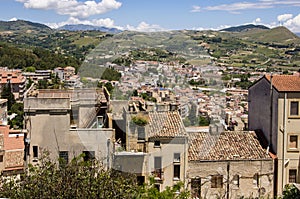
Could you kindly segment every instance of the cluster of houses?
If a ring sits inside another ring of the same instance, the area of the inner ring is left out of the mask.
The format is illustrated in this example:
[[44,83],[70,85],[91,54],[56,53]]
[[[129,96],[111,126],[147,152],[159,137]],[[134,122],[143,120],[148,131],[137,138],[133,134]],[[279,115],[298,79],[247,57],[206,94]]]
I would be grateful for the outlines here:
[[[144,100],[139,97],[133,97],[128,100],[113,100],[105,87],[94,89],[36,89],[33,85],[27,92],[25,87],[26,77],[48,78],[49,71],[38,71],[34,74],[23,74],[18,71],[1,71],[1,84],[12,83],[12,90],[16,99],[24,101],[24,129],[18,130],[10,129],[7,123],[7,100],[0,99],[0,171],[4,176],[22,173],[28,164],[38,164],[41,156],[45,150],[49,151],[52,159],[62,158],[69,162],[72,158],[84,153],[86,159],[98,159],[107,168],[136,174],[139,183],[147,183],[153,178],[155,187],[161,191],[180,182],[184,182],[184,188],[190,190],[192,198],[210,198],[273,197],[281,194],[286,183],[299,183],[299,136],[300,112],[299,108],[300,96],[300,75],[265,75],[260,78],[247,90],[228,88],[220,93],[203,87],[201,92],[188,86],[183,88],[174,86],[172,90],[156,86],[158,82],[171,84],[173,80],[180,84],[184,79],[177,78],[168,72],[178,70],[188,78],[198,80],[203,71],[192,69],[161,66],[157,69],[166,71],[167,80],[153,74],[146,85],[129,77],[137,74],[132,71],[123,71],[121,87],[125,89],[135,88],[134,84],[141,84],[137,92],[144,93],[156,99],[156,103]],[[182,119],[188,116],[191,102],[197,104],[197,114],[215,119],[206,127],[185,127]],[[70,80],[70,87],[77,88],[71,81],[76,72],[71,68],[64,69],[56,68],[55,73],[62,81]],[[215,93],[209,96],[207,92]]]

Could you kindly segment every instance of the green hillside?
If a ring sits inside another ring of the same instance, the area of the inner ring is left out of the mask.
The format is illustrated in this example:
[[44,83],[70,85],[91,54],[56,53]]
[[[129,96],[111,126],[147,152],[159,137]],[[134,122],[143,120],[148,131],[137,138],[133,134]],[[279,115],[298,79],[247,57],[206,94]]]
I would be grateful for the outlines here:
[[32,33],[32,31],[37,32],[49,32],[53,30],[49,27],[43,24],[31,22],[29,21],[19,20],[15,20],[17,21],[0,21],[0,31],[8,31],[6,32],[12,31],[13,33],[17,33],[17,32],[21,34],[22,33],[26,34],[27,33]]
[[261,29],[250,30],[246,32],[237,33],[236,36],[239,38],[255,42],[256,43],[260,42],[263,43],[270,43],[286,45],[291,44],[295,44],[299,45],[300,43],[300,38],[285,27],[281,26],[282,27],[278,27],[271,29],[267,30]]

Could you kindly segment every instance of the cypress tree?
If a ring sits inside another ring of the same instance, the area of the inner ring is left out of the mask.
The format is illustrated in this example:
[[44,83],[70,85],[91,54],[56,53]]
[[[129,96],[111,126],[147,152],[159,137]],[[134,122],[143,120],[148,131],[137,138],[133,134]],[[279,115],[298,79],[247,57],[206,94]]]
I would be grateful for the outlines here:
[[8,80],[7,84],[5,84],[2,90],[1,94],[1,98],[6,99],[8,100],[7,105],[8,111],[10,111],[13,104],[16,102],[14,96],[12,92],[10,80],[9,82]]

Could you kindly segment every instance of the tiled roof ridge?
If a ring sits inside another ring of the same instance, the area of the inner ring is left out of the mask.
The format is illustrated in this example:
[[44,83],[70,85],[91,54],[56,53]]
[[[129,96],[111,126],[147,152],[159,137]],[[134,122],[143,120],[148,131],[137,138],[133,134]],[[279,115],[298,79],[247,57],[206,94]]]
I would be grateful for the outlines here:
[[251,131],[247,132],[226,131],[218,135],[211,135],[208,133],[189,133],[190,143],[188,156],[190,161],[201,161],[240,160],[244,160],[267,159],[271,157],[267,154],[266,150],[262,148],[257,137],[255,133]]
[[180,136],[184,136],[185,134],[185,129],[183,123],[179,114],[178,111],[169,111],[165,112],[149,112],[149,137],[168,137],[170,138]]
[[300,76],[298,75],[285,75],[273,74],[271,75],[269,74],[264,76],[271,84],[271,76],[272,78],[272,86],[280,92],[285,92],[283,91],[290,92],[300,92]]

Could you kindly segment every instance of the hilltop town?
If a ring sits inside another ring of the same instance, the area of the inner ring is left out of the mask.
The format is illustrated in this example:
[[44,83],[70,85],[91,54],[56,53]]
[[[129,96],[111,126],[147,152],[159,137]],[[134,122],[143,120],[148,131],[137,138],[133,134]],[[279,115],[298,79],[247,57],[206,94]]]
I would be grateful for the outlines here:
[[[55,46],[51,51],[36,48],[27,52],[12,46],[17,39],[12,32],[1,32],[0,40],[9,42],[0,45],[0,60],[6,60],[0,70],[1,99],[0,116],[0,168],[1,176],[21,176],[28,171],[29,165],[40,166],[46,150],[53,162],[63,159],[65,164],[71,163],[73,158],[83,155],[84,161],[100,160],[105,170],[116,170],[123,174],[133,173],[138,185],[152,183],[157,192],[162,192],[180,183],[184,184],[175,193],[188,192],[190,198],[270,198],[282,195],[287,184],[299,189],[299,126],[300,73],[299,68],[300,38],[294,35],[289,38],[281,38],[280,43],[266,39],[262,34],[274,35],[275,31],[288,31],[281,27],[269,30],[255,28],[255,32],[247,31],[240,34],[229,30],[217,31],[184,31],[149,34],[129,32],[110,34],[85,31],[78,33],[64,31],[56,32],[56,36],[88,39],[99,46],[81,47],[79,51],[67,51],[67,45],[59,49]],[[32,60],[22,62],[12,62],[4,48],[11,48],[13,52]],[[43,41],[50,43],[47,31],[43,28]],[[260,41],[251,43],[251,35],[260,36]],[[22,49],[28,45],[26,34],[22,40]],[[43,55],[53,61],[42,59]]]

